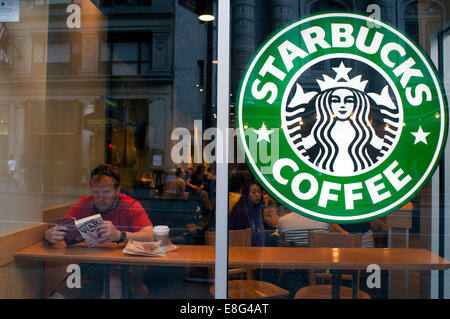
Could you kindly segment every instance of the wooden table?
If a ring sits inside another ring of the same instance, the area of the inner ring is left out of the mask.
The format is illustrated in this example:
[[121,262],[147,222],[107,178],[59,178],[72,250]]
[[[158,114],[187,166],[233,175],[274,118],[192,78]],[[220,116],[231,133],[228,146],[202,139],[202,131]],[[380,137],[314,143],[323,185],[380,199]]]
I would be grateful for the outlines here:
[[67,248],[64,244],[52,245],[46,242],[40,242],[16,253],[14,258],[22,260],[49,261],[55,262],[112,264],[121,265],[143,265],[166,266],[178,266],[182,267],[189,266],[195,267],[214,266],[214,247],[210,246],[190,246],[188,245],[178,246],[178,249],[169,253],[164,257],[144,257],[125,254],[122,251],[125,245],[123,244],[106,244],[91,248],[84,245],[79,245]]
[[[345,270],[366,270],[368,265],[377,264],[383,270],[445,270],[450,268],[450,262],[425,249],[399,248],[308,248],[286,247],[229,247],[229,267],[244,268],[289,269],[322,269]],[[93,248],[88,248],[84,246],[67,248],[63,245],[51,245],[45,242],[41,242],[14,254],[15,258],[21,260],[30,260],[47,262],[56,261],[71,263],[93,263],[122,265],[126,266],[132,265],[170,266],[189,267],[213,267],[215,262],[215,246],[206,246],[179,245],[177,250],[169,253],[163,257],[144,257],[128,255],[122,252],[123,245],[109,244]]]

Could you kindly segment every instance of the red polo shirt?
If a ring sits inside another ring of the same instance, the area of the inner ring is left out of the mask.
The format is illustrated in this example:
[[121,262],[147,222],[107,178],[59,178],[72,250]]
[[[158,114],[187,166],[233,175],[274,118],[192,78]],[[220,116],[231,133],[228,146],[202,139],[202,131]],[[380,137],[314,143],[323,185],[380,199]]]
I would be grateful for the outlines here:
[[[119,194],[119,201],[117,207],[110,211],[102,215],[103,220],[112,222],[115,227],[122,231],[136,232],[147,226],[153,226],[144,209],[138,201],[124,194]],[[94,201],[92,196],[82,197],[68,212],[65,217],[72,217],[78,220],[98,213],[94,208]]]

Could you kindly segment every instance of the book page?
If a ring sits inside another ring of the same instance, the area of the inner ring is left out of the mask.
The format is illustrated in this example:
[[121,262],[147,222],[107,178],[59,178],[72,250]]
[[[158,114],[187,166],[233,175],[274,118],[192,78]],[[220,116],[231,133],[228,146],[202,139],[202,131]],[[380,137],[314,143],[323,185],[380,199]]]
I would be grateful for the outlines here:
[[100,214],[98,214],[75,221],[75,223],[85,242],[87,243],[88,247],[92,247],[100,244],[100,240],[97,234],[97,227],[103,224],[103,220]]

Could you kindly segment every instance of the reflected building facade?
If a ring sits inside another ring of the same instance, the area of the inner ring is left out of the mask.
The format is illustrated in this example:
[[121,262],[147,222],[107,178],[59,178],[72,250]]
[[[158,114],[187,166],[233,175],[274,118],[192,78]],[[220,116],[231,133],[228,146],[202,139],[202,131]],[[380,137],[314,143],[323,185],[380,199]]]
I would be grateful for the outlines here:
[[[177,127],[185,127],[193,131],[193,120],[202,118],[205,105],[206,54],[203,43],[206,39],[206,26],[198,21],[196,12],[176,1],[88,1],[45,0],[41,1],[21,1],[21,23],[7,23],[2,42],[10,62],[2,61],[0,124],[2,176],[7,176],[7,161],[10,156],[15,159],[23,175],[23,188],[30,191],[60,192],[69,187],[87,187],[90,169],[101,162],[108,162],[120,167],[124,186],[133,188],[141,176],[151,173],[152,169],[170,169],[173,165],[170,159],[170,131]],[[162,156],[162,163],[152,163],[152,151]],[[188,55],[184,54],[185,50],[195,51]]]
[[[330,0],[324,1],[316,0],[231,0],[232,22],[231,46],[232,68],[232,93],[235,98],[239,88],[240,80],[252,56],[269,35],[289,23],[308,16],[328,11],[341,11],[359,14],[379,19],[399,29],[422,46],[430,53],[430,34],[437,31],[437,28],[448,20],[448,8],[443,1],[433,0],[422,1],[418,0],[398,0],[394,1],[382,0],[367,0],[363,1],[349,0]],[[427,15],[427,23],[420,23],[419,18]],[[312,76],[321,76],[321,70],[318,69]],[[230,118],[231,123],[236,123],[233,114]],[[232,108],[236,101],[232,99]]]

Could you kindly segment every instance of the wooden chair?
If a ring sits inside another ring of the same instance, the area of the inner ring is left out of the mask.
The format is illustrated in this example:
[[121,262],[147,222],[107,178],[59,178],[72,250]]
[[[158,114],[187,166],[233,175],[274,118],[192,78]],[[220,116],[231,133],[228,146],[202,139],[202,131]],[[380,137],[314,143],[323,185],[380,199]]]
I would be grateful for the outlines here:
[[[243,230],[229,230],[228,235],[229,233],[228,244],[230,246],[251,246],[251,230],[252,229],[248,228]],[[243,275],[248,279],[253,279],[255,269],[247,268],[228,268],[228,278],[236,278]],[[205,237],[206,245],[215,245],[215,231],[205,231],[206,239]],[[212,279],[214,273],[213,269],[211,269]]]
[[[362,243],[362,238],[361,234],[324,233],[322,232],[310,232],[309,237],[311,247],[345,248],[361,247]],[[309,284],[311,285],[299,289],[295,294],[294,299],[332,299],[332,285],[328,284],[317,284],[317,279],[330,280],[332,276],[328,273],[319,273],[312,270],[309,273]],[[340,286],[340,299],[351,299],[355,297],[358,299],[372,299],[369,295],[359,289],[359,271],[355,279],[352,275],[342,275],[342,280],[356,280],[352,283],[355,289],[356,295],[352,294],[354,293],[353,288]]]
[[305,243],[299,243],[292,241],[288,241],[281,239],[279,239],[278,242],[278,247],[310,247],[310,246],[309,242]]
[[362,246],[362,234],[349,234],[339,233],[317,232],[309,232],[310,246],[313,247],[339,248],[357,248]]
[[[239,268],[233,268],[228,271],[229,277],[236,275],[244,275],[245,279],[232,280],[228,280],[228,299],[248,299],[271,298],[281,298],[289,296],[289,291],[288,291],[268,282],[261,281],[252,279],[255,269]],[[230,230],[228,235],[229,241],[229,246],[251,246],[251,229],[248,228],[243,230]],[[215,245],[215,232],[211,231],[206,231],[206,245]],[[210,294],[214,297],[215,289],[215,285],[210,286]],[[214,279],[214,271],[212,268],[210,272]]]

